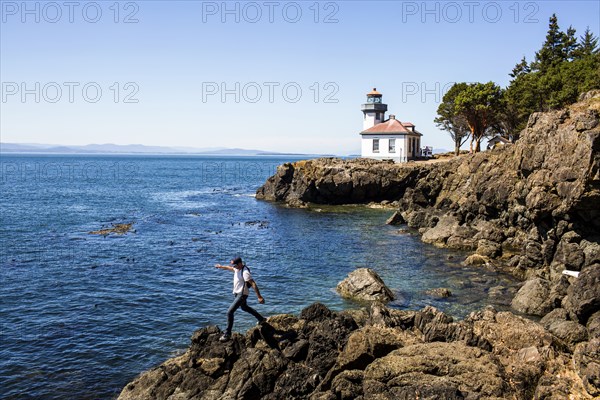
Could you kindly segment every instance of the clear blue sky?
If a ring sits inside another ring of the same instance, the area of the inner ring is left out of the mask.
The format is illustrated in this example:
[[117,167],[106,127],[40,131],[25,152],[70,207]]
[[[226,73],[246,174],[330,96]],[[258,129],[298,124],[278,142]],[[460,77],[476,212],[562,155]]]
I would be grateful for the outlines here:
[[238,147],[280,151],[345,154],[358,152],[362,119],[360,106],[371,87],[377,87],[390,111],[402,121],[412,121],[424,135],[423,144],[451,150],[451,138],[432,123],[444,89],[456,81],[493,81],[505,87],[509,80],[508,74],[523,55],[531,59],[544,40],[550,14],[556,13],[563,31],[571,24],[580,36],[588,25],[597,36],[600,31],[600,1],[465,1],[449,2],[375,1],[299,2],[278,1],[238,2],[169,1],[97,2],[27,2],[2,0],[1,5],[0,60],[2,92],[0,132],[2,142],[73,144],[106,143],[206,147]]

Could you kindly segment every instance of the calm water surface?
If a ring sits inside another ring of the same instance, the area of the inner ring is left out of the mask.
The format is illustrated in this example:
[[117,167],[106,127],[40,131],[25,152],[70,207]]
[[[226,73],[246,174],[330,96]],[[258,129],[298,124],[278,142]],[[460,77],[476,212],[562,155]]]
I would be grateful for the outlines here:
[[[334,289],[337,283],[358,265],[374,268],[399,297],[391,306],[416,310],[429,303],[459,318],[491,302],[502,309],[504,300],[492,301],[487,292],[492,286],[514,287],[514,282],[506,276],[460,266],[464,254],[440,250],[422,243],[417,236],[398,233],[398,229],[384,224],[391,212],[352,206],[300,210],[255,200],[254,192],[287,158],[253,158],[233,157],[1,155],[0,188],[0,398],[83,399],[113,399],[131,378],[186,348],[193,330],[208,324],[225,325],[225,312],[231,300],[231,274],[211,267],[217,262],[226,263],[234,255],[241,254],[249,265],[268,303],[259,306],[253,297],[250,301],[262,314],[295,313],[316,300],[336,310],[356,306],[339,298]],[[99,236],[88,233],[118,223],[132,223],[134,231],[124,235]],[[448,287],[454,296],[446,300],[433,300],[424,293],[429,288]],[[254,323],[251,316],[237,312],[235,329],[242,332]]]

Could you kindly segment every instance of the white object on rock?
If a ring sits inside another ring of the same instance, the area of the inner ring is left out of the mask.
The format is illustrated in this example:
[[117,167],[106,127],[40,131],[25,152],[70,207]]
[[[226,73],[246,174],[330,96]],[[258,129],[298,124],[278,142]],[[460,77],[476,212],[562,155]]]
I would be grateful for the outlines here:
[[577,278],[579,277],[580,272],[578,271],[567,270],[563,270],[562,273],[564,275],[571,276]]

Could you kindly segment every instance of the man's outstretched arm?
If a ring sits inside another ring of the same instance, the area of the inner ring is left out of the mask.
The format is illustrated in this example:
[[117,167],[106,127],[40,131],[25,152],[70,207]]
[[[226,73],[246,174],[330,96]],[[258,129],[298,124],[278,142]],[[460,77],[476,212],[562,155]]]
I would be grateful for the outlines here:
[[234,269],[233,267],[225,265],[217,264],[215,264],[215,268],[220,269],[233,271]]

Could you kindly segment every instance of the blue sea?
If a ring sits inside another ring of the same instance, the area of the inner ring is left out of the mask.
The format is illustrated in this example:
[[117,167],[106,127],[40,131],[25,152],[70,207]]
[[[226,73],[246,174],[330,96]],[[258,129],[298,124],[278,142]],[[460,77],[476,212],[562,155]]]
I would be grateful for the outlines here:
[[[225,312],[231,300],[232,273],[214,269],[214,263],[228,263],[233,256],[241,255],[248,264],[267,302],[260,306],[251,295],[249,303],[266,316],[282,313],[297,313],[316,300],[337,311],[357,306],[338,297],[335,285],[356,267],[373,267],[398,296],[391,306],[403,309],[419,309],[429,303],[459,318],[490,303],[503,309],[506,299],[490,301],[488,289],[495,286],[515,287],[512,278],[481,269],[466,268],[460,265],[466,254],[442,250],[422,243],[417,235],[404,233],[384,223],[392,211],[356,206],[318,207],[310,209],[295,209],[254,199],[255,190],[283,163],[294,158],[109,155],[1,155],[0,160],[0,399],[108,399],[116,397],[124,385],[138,374],[185,350],[194,330],[210,324],[225,325]],[[95,235],[89,232],[123,223],[134,223],[128,234]],[[454,295],[446,300],[433,300],[423,292],[438,287],[448,287]],[[238,310],[234,330],[243,332],[255,323],[252,317]]]

